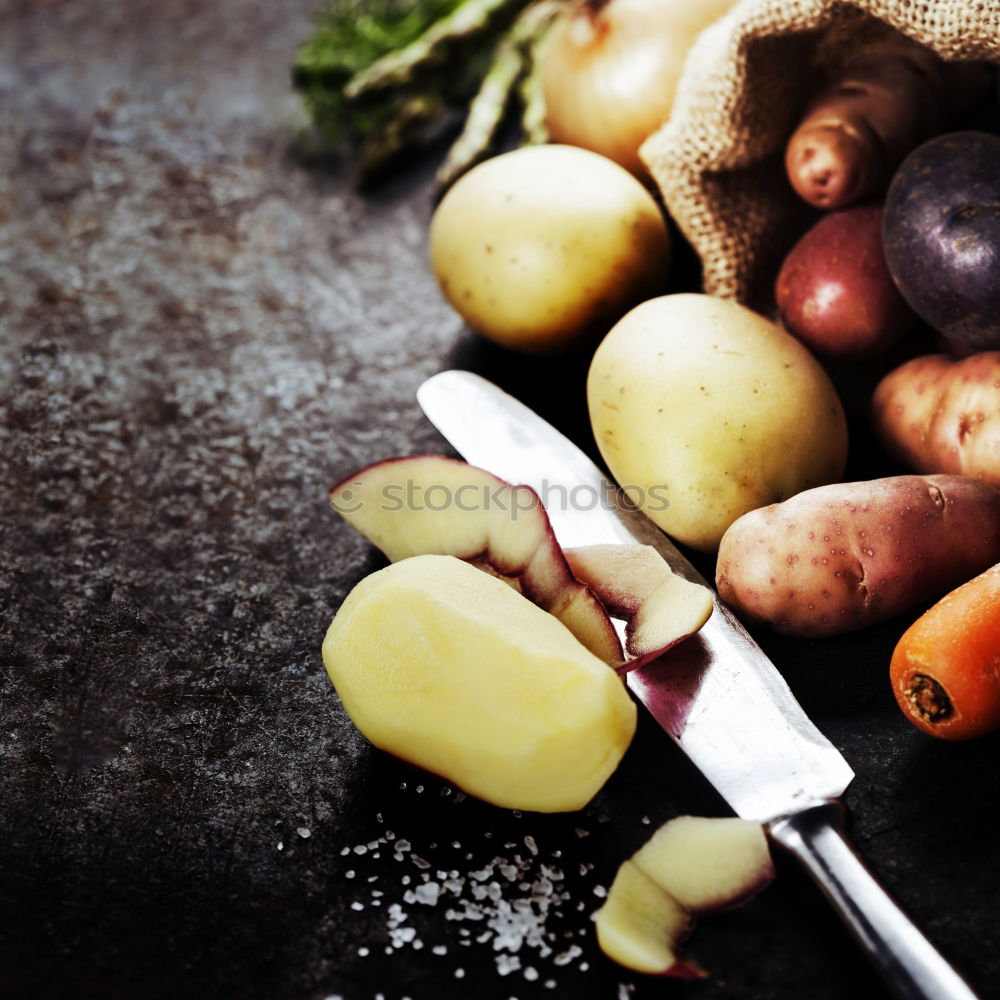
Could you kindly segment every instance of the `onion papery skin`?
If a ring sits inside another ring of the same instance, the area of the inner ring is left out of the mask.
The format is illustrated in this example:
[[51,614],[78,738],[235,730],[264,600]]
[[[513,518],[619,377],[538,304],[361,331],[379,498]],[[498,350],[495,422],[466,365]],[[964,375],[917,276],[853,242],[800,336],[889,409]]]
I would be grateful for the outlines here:
[[610,0],[570,5],[556,20],[543,47],[539,69],[551,141],[581,146],[611,159],[644,180],[648,173],[637,152],[644,140],[668,120],[688,50],[700,32],[731,8],[735,0]]

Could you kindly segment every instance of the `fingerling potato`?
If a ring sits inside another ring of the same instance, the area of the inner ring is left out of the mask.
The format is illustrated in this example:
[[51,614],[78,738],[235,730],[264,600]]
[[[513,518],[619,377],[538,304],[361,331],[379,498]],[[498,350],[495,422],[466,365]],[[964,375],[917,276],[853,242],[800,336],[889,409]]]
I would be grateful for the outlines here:
[[960,474],[1000,487],[1000,351],[987,351],[957,361],[943,355],[930,355],[912,359],[886,375],[877,386],[873,399],[873,421],[884,448],[906,466],[918,472]]
[[720,594],[745,621],[765,623],[780,633],[804,637],[825,637],[848,632],[882,621],[960,585],[1000,560],[1000,490],[968,478],[948,475],[918,476],[914,475],[824,486],[805,491],[784,502],[747,513],[733,523],[722,538],[718,557],[716,583]]

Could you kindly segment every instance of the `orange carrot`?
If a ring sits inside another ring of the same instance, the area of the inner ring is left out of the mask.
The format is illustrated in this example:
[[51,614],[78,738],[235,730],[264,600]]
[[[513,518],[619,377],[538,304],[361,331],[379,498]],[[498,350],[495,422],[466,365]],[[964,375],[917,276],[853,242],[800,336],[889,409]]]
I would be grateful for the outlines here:
[[894,694],[903,712],[918,728],[936,737],[951,740],[971,739],[1000,728],[1000,568],[998,564],[951,592],[916,620],[900,639],[891,658],[890,677]]

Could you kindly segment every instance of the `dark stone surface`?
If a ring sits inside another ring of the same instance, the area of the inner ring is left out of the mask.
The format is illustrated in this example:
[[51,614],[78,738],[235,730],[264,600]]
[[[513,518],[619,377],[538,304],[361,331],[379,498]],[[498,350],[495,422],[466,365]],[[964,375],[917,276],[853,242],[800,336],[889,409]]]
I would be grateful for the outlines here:
[[[6,0],[0,33],[0,456],[0,607],[0,996],[14,998],[228,998],[272,1000],[554,997],[833,998],[883,995],[872,974],[806,877],[782,857],[778,882],[749,906],[704,922],[689,947],[713,978],[686,986],[647,980],[614,967],[597,952],[588,920],[617,865],[661,820],[680,812],[724,814],[724,805],[648,720],[621,768],[590,807],[578,815],[542,817],[491,809],[370,749],[345,718],[322,670],[318,645],[338,602],[380,559],[326,508],[326,487],[361,464],[389,454],[446,449],[417,411],[413,391],[427,374],[460,363],[492,376],[585,443],[581,364],[532,364],[477,343],[439,299],[424,257],[431,166],[423,163],[370,198],[353,193],[342,170],[311,170],[287,153],[299,121],[286,70],[315,2]],[[902,622],[835,642],[799,643],[762,637],[808,710],[859,772],[848,795],[854,837],[874,870],[987,997],[1000,997],[998,863],[993,815],[1000,751],[996,738],[959,746],[931,743],[902,721],[886,687],[886,660]]]

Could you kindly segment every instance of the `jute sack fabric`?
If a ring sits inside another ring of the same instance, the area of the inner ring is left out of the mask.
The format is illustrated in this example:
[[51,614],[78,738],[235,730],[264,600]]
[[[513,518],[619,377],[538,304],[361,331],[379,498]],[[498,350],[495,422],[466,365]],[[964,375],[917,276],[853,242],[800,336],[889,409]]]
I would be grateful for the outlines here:
[[898,31],[950,61],[983,60],[1000,63],[1000,0],[856,0],[852,4],[825,0],[744,0],[700,36],[688,55],[670,120],[642,146],[641,154],[664,198],[665,206],[700,258],[704,291],[766,310],[770,307],[773,283],[782,259],[816,213],[794,193],[785,175],[784,148],[819,80],[863,46],[876,43],[885,32]]

